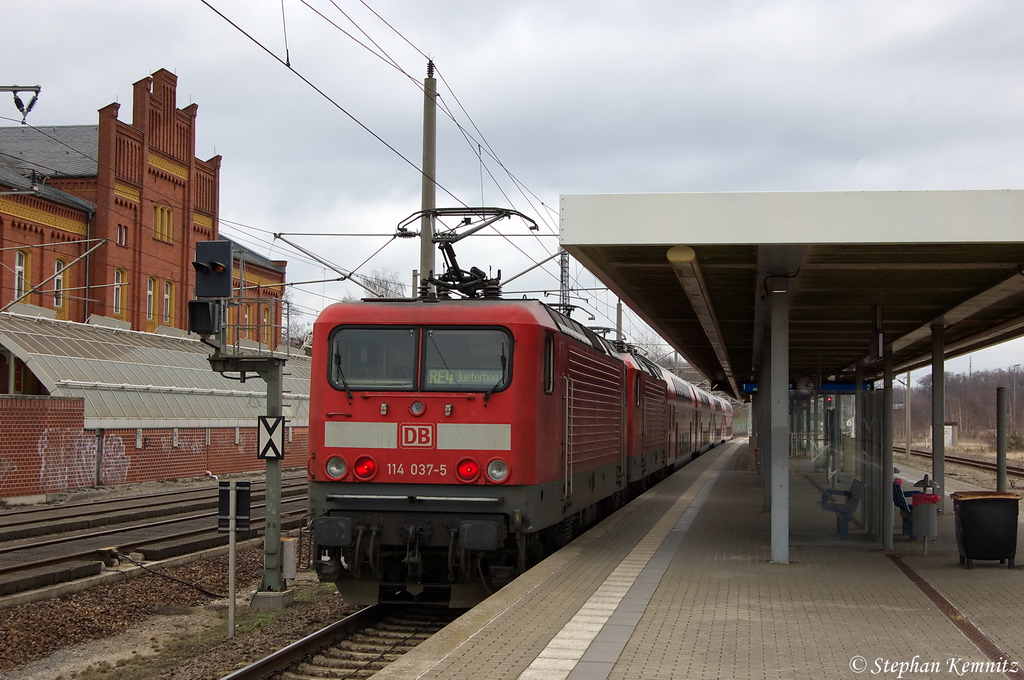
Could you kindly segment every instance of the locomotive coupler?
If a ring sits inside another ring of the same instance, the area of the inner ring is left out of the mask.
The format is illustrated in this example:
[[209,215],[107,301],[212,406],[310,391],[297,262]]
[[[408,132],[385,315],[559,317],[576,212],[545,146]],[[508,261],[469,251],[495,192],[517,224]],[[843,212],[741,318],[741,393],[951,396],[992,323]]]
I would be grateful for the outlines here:
[[429,541],[432,534],[430,523],[426,520],[408,520],[399,528],[399,534],[406,540],[407,548],[406,557],[402,560],[407,566],[410,580],[418,580],[422,573],[422,559],[419,547],[421,542]]
[[335,580],[340,574],[340,569],[343,565],[343,560],[340,564],[339,561],[332,558],[329,552],[325,550],[317,561],[317,572],[319,580],[328,581]]

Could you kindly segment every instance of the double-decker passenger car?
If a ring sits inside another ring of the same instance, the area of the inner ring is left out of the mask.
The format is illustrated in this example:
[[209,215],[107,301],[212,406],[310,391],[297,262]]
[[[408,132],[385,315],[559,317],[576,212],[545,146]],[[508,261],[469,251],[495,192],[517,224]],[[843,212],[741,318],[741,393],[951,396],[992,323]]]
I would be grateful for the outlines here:
[[378,300],[331,305],[315,321],[311,396],[309,478],[318,578],[335,583],[348,602],[363,604],[398,598],[445,602],[457,607],[475,603],[671,470],[730,435],[731,412],[727,404],[636,355],[621,352],[595,333],[537,301],[489,299]]

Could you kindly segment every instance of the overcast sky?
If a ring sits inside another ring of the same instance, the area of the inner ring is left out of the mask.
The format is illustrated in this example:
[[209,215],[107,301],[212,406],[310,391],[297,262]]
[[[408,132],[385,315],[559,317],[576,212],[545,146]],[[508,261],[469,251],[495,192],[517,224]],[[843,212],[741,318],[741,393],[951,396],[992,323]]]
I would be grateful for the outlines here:
[[[438,205],[509,205],[538,219],[545,235],[557,232],[558,194],[610,192],[955,189],[1024,189],[1024,15],[1018,2],[980,0],[909,2],[553,1],[283,0],[290,70],[271,55],[286,60],[281,0],[207,0],[250,35],[249,39],[200,0],[41,0],[3,5],[0,20],[5,28],[0,85],[40,85],[44,90],[28,121],[34,125],[96,124],[96,109],[119,100],[122,120],[131,121],[131,84],[162,67],[178,75],[178,107],[198,103],[197,157],[222,156],[221,231],[266,255],[289,260],[289,280],[324,279],[326,271],[273,239],[272,232],[393,233],[396,224],[419,207],[422,97],[427,54],[437,62],[442,103],[456,118],[439,117]],[[510,238],[471,238],[459,252],[461,264],[502,270],[505,278],[556,251],[556,238],[525,238],[524,224],[510,221],[501,228]],[[358,266],[389,241],[387,237],[295,237],[347,270]],[[418,243],[408,240],[391,242],[359,271],[394,270],[406,281],[418,263]],[[328,300],[359,292],[349,284],[315,284],[294,292],[295,300],[312,315]],[[608,293],[585,292],[575,317],[609,325],[615,300]],[[974,371],[1024,362],[1020,344],[986,351],[970,360]],[[513,290],[557,289],[557,267],[553,264],[510,285]],[[11,102],[0,99],[0,125],[21,120]],[[584,289],[595,282],[574,264],[572,272]],[[968,359],[947,362],[947,370],[967,371]],[[318,94],[298,73],[333,100]]]

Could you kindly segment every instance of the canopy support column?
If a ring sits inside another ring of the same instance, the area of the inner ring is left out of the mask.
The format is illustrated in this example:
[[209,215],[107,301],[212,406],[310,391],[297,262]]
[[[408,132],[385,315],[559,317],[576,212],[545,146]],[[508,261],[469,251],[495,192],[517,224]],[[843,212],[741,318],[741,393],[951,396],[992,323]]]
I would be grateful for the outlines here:
[[790,500],[789,477],[790,449],[789,386],[789,322],[788,277],[771,277],[770,282],[770,401],[771,449],[770,475],[771,497],[771,562],[776,563],[789,563],[789,523]]
[[945,482],[944,478],[945,462],[944,452],[945,436],[945,416],[944,403],[945,399],[944,360],[944,327],[940,324],[936,324],[931,327],[932,335],[932,475],[936,493],[940,495],[939,512],[943,512],[945,508]]

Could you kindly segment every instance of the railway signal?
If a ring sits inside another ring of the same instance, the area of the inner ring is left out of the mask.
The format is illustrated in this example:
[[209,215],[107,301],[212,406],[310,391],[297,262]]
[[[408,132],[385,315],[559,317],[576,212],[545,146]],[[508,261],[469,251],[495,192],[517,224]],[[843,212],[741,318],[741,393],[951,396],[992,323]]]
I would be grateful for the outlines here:
[[196,258],[192,265],[196,272],[196,282],[195,293],[197,298],[227,298],[232,296],[232,250],[230,241],[202,241],[196,243]]
[[192,265],[196,272],[195,299],[188,302],[188,330],[203,337],[218,336],[223,327],[223,312],[224,300],[232,296],[232,244],[228,241],[202,241],[196,243],[196,255]]
[[196,243],[196,256],[192,264],[196,272],[195,299],[189,301],[189,330],[200,335],[201,341],[215,349],[209,357],[211,369],[225,377],[244,382],[247,375],[255,373],[266,383],[267,417],[259,422],[264,423],[268,441],[262,443],[258,454],[266,463],[265,542],[263,579],[251,603],[256,608],[275,609],[290,605],[293,592],[288,590],[282,572],[282,557],[280,516],[281,494],[281,464],[284,453],[283,430],[283,367],[286,359],[278,355],[259,352],[241,352],[226,342],[225,308],[233,290],[233,261],[232,244],[228,241],[205,241]]

